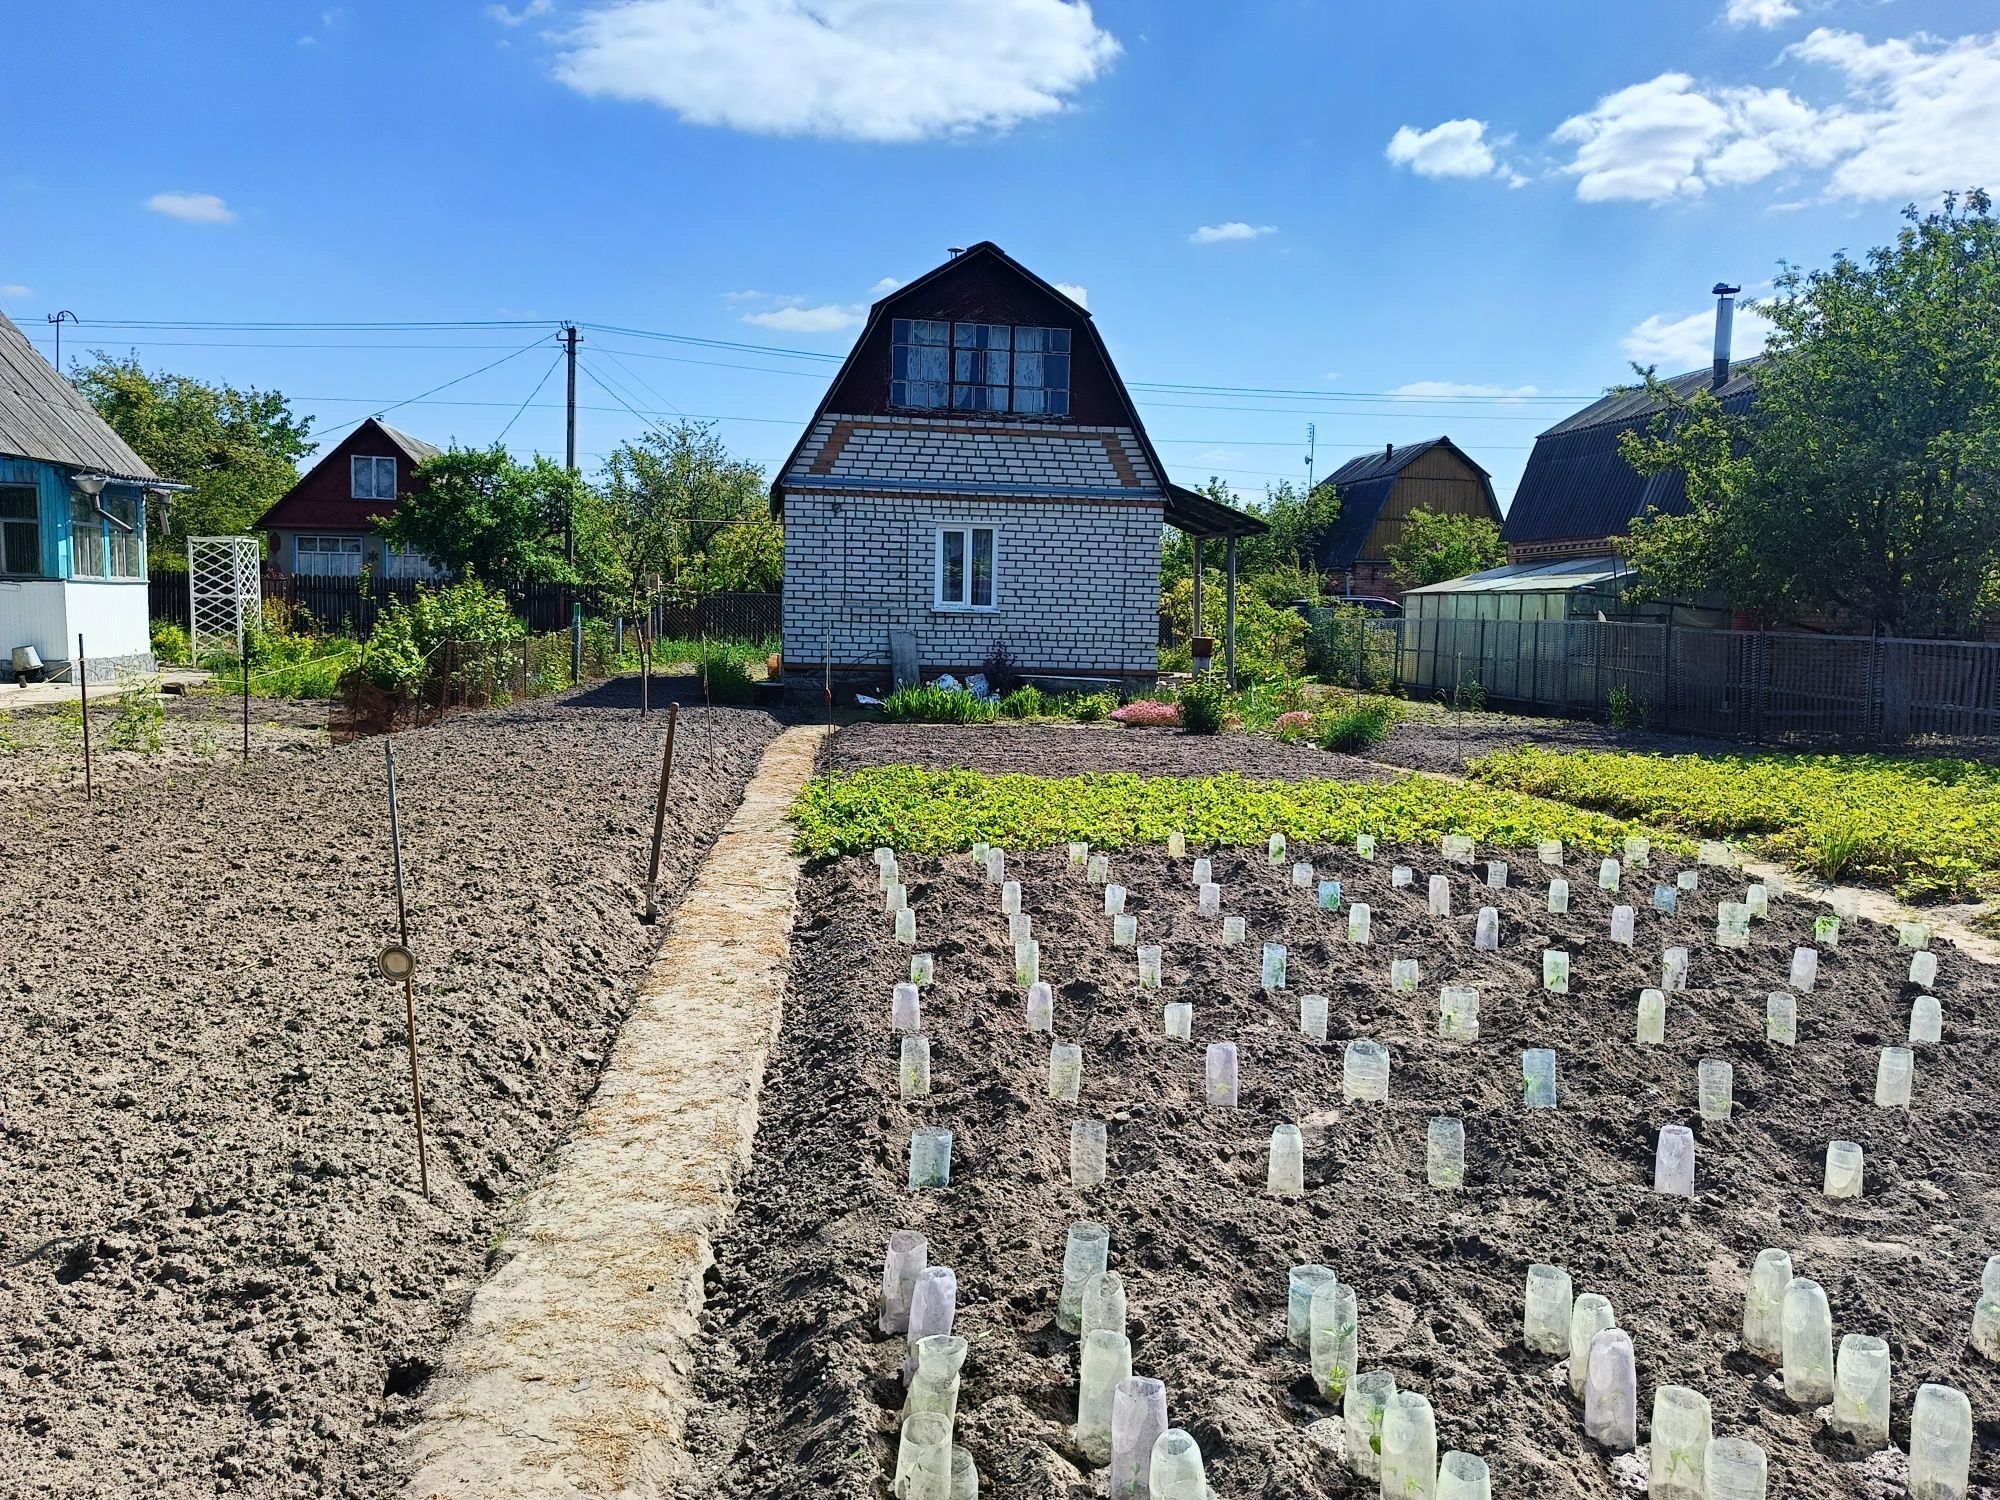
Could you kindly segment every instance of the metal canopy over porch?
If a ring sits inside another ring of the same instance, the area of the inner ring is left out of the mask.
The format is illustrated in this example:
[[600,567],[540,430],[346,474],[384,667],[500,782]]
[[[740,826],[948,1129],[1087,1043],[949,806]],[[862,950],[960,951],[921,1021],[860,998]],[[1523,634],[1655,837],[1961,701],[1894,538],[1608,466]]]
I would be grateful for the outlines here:
[[1194,539],[1192,582],[1193,587],[1192,614],[1193,636],[1203,636],[1203,567],[1201,541],[1213,537],[1226,538],[1224,660],[1226,681],[1232,690],[1236,685],[1236,593],[1239,538],[1267,533],[1269,524],[1255,515],[1224,504],[1186,486],[1168,484],[1164,520]]

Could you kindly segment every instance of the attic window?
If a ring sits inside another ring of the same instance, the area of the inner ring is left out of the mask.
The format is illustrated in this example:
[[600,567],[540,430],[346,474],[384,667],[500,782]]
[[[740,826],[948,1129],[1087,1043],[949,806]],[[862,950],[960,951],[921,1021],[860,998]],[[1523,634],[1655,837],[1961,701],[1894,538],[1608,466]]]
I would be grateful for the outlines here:
[[386,501],[397,498],[396,464],[393,457],[352,456],[351,461],[352,499]]
[[896,408],[1063,416],[1069,413],[1071,332],[1067,329],[922,319],[892,319],[891,405]]

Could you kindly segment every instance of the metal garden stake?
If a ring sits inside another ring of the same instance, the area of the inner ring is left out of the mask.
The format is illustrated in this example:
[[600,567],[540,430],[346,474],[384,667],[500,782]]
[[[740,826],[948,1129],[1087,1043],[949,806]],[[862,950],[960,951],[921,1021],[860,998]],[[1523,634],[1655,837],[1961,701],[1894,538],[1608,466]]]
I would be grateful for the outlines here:
[[664,825],[677,722],[678,704],[669,704],[668,725],[656,800],[655,821],[647,887],[647,901],[644,922],[649,925],[657,922],[657,888],[660,869]]
[[399,816],[392,741],[385,736],[384,743],[393,854],[394,879],[400,940],[383,948],[378,956],[378,967],[385,977],[403,982],[406,1005],[406,1020],[413,1110],[421,1188],[427,1203],[430,1198],[422,1105],[414,991],[415,960],[409,941]]
[[88,713],[87,668],[83,635],[79,632],[78,639],[76,674],[79,688],[82,726],[84,771],[87,801],[94,798],[90,728]]

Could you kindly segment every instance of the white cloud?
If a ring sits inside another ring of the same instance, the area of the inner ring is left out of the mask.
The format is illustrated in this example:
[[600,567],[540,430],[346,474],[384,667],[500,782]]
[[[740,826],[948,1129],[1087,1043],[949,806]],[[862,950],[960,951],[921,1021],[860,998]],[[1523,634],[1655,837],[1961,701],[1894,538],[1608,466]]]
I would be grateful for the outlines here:
[[497,23],[509,28],[517,27],[552,10],[553,0],[527,0],[518,10],[512,10],[504,4],[491,4],[486,7],[486,14]]
[[1105,72],[1120,49],[1115,37],[1097,26],[1087,0],[615,0],[597,0],[567,33],[554,70],[558,80],[587,95],[656,104],[693,123],[775,135],[804,135],[899,143],[1006,128],[1067,109],[1069,98]]
[[1685,73],[1671,72],[1615,92],[1559,126],[1553,139],[1576,149],[1563,170],[1577,178],[1577,196],[1584,201],[1666,201],[1806,170],[1831,169],[1822,185],[1826,197],[1867,200],[1921,197],[2000,180],[2000,33],[1945,41],[1924,35],[1872,44],[1855,34],[1820,27],[1782,56],[1830,70],[1839,92],[1824,102],[1810,102],[1783,88],[1704,86]]
[[191,223],[222,224],[234,221],[237,216],[220,196],[208,193],[160,192],[148,199],[145,205],[151,211]]
[[788,332],[815,334],[839,332],[858,326],[865,318],[865,309],[831,303],[812,306],[790,303],[780,306],[744,313],[741,321],[770,329]]
[[1054,282],[1055,288],[1080,306],[1088,308],[1088,289],[1084,286],[1079,284],[1060,282]]
[[1729,24],[1739,27],[1753,26],[1766,29],[1773,28],[1799,15],[1799,7],[1791,0],[1727,0],[1725,19]]
[[32,297],[33,293],[32,289],[24,285],[16,283],[0,284],[0,299],[16,300]]
[[[1712,306],[1683,316],[1656,314],[1649,316],[1621,340],[1624,353],[1637,364],[1659,367],[1669,374],[1705,367],[1713,360],[1714,310]],[[1732,359],[1744,359],[1761,351],[1771,335],[1772,325],[1766,315],[1754,305],[1737,305],[1732,330]]]
[[871,297],[879,298],[900,288],[904,283],[898,278],[891,276],[884,276],[871,286],[868,293]]
[[1277,230],[1275,225],[1254,225],[1241,221],[1230,221],[1222,223],[1201,226],[1189,234],[1188,239],[1190,243],[1199,245],[1252,240],[1274,234]]
[[1423,132],[1407,124],[1398,128],[1384,152],[1389,163],[1408,167],[1419,175],[1433,177],[1479,177],[1493,175],[1499,166],[1490,144],[1485,140],[1486,122],[1469,118],[1447,121]]
[[1538,388],[1532,384],[1509,387],[1487,384],[1432,380],[1405,383],[1394,388],[1387,394],[1404,399],[1416,399],[1446,397],[1477,397],[1504,400],[1517,400],[1538,394]]

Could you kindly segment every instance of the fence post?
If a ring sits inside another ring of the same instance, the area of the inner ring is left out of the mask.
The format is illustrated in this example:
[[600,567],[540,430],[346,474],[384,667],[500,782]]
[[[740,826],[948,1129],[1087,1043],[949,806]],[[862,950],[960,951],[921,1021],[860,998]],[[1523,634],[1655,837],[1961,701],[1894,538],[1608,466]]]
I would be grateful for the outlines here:
[[571,673],[573,686],[580,682],[582,670],[583,620],[583,608],[581,602],[572,602],[571,607]]

